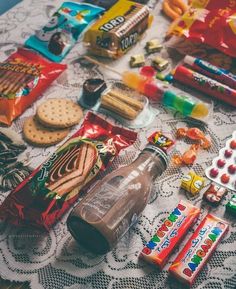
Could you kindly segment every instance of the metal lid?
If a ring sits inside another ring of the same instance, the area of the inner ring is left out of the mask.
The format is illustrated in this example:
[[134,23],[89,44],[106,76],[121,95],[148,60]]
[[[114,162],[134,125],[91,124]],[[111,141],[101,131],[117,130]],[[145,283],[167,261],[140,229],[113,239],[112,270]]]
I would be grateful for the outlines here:
[[169,159],[166,153],[160,148],[154,145],[150,144],[148,144],[145,148],[144,150],[150,150],[156,152],[157,155],[161,157],[164,162],[166,166],[166,168],[169,162]]

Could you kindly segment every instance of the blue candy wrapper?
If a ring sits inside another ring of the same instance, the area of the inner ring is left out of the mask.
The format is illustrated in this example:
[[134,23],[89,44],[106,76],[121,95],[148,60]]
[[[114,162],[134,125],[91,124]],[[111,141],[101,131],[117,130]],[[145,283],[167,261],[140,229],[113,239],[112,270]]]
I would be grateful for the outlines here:
[[8,1],[4,0],[6,1],[2,0],[2,1],[0,0],[0,15],[4,14],[6,12],[16,5],[17,4],[21,2],[23,0],[6,0]]
[[104,10],[104,8],[89,4],[83,3],[64,2],[57,12],[55,12],[50,20],[47,25],[37,32],[26,41],[25,45],[38,51],[45,56],[51,60],[55,62],[61,62],[63,59],[75,44],[81,34],[87,26],[99,16]]

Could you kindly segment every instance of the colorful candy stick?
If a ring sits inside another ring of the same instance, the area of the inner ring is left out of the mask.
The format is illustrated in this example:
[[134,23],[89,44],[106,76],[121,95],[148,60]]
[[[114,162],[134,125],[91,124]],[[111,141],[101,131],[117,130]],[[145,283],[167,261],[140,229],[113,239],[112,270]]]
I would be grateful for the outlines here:
[[208,62],[201,59],[197,58],[188,55],[184,57],[184,61],[187,65],[191,66],[192,69],[212,78],[235,89],[236,89],[236,75],[233,74],[223,69],[213,65]]
[[160,102],[166,107],[174,110],[179,112],[185,116],[189,116],[195,118],[203,118],[207,116],[209,112],[208,107],[204,102],[196,101],[190,97],[177,95],[174,92],[170,91],[168,86],[164,86],[158,83],[154,78],[141,75],[135,72],[130,71],[126,71],[122,73],[105,64],[102,63],[88,56],[83,57],[91,62],[96,64],[117,74],[121,77],[123,82],[129,87],[143,94],[149,98],[153,102]]
[[208,259],[214,251],[228,229],[229,225],[223,220],[219,218],[212,215],[208,214],[203,220],[197,228],[192,236],[177,257],[169,269],[169,272],[181,281],[191,286],[192,284],[204,265],[205,265]]
[[176,69],[174,73],[174,79],[197,89],[216,98],[224,101],[236,107],[236,90],[232,89],[232,88],[221,83],[201,74],[190,69],[184,66],[180,65]]
[[156,265],[160,268],[163,268],[173,250],[176,246],[181,240],[200,213],[200,209],[186,202],[181,200],[177,206],[171,213],[164,222],[158,229],[156,233],[152,238],[145,246],[142,251],[140,257],[148,262]]

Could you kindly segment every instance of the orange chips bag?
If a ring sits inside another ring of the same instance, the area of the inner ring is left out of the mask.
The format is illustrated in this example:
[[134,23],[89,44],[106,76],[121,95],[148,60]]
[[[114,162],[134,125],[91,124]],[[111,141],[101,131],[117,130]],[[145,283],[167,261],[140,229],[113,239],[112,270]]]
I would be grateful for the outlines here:
[[223,0],[219,1],[211,0],[193,0],[191,6],[184,15],[174,21],[169,30],[168,35],[182,36],[191,41],[199,43],[203,43],[211,46],[218,49],[223,52],[233,57],[236,57],[236,0]]
[[26,49],[20,48],[5,61],[0,64],[0,123],[11,125],[13,120],[24,112],[27,107],[31,105],[56,78],[66,69],[66,65],[57,64],[45,59],[35,52]]

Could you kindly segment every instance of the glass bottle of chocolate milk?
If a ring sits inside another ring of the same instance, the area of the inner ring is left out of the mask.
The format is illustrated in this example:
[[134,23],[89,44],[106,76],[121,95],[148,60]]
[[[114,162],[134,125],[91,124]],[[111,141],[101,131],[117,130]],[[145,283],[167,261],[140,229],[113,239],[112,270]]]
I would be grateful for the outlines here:
[[76,240],[86,248],[96,253],[102,254],[110,250],[116,245],[118,241],[138,219],[148,202],[152,186],[154,180],[164,172],[167,166],[168,160],[166,153],[160,148],[150,144],[145,147],[145,149],[139,155],[135,161],[129,165],[118,169],[109,174],[95,185],[87,194],[85,198],[77,205],[71,213],[67,222],[69,230]]

